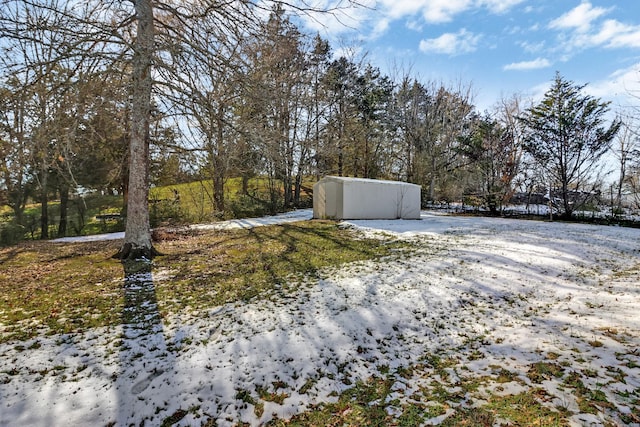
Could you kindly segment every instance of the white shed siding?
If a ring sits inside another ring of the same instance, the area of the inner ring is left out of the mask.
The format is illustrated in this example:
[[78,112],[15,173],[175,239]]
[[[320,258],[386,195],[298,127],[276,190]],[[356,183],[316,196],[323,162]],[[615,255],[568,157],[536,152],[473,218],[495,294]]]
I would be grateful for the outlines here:
[[314,201],[314,218],[345,219],[420,219],[420,186],[402,182],[327,176],[314,185],[313,197]]

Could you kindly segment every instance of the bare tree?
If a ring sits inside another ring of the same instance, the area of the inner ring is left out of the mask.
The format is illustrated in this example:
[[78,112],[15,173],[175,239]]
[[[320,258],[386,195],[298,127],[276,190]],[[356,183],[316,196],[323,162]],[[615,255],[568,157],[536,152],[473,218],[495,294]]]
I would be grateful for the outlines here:
[[471,170],[478,172],[480,183],[479,193],[491,214],[497,214],[513,193],[512,181],[518,172],[519,164],[520,147],[515,143],[513,135],[509,129],[501,125],[498,121],[491,117],[484,117],[479,120],[475,131],[469,136],[461,138],[461,145],[460,149],[471,162]]
[[[19,43],[26,40],[53,49],[51,58],[41,58],[41,65],[46,68],[66,59],[78,63],[89,57],[103,57],[108,68],[109,61],[130,61],[131,95],[129,138],[127,220],[124,244],[115,256],[122,259],[149,258],[156,254],[151,241],[148,206],[150,123],[153,106],[162,105],[154,98],[163,96],[161,91],[153,91],[161,81],[159,70],[168,64],[163,61],[171,56],[170,51],[184,41],[183,46],[189,44],[188,34],[177,32],[175,28],[187,28],[203,19],[210,19],[223,29],[246,28],[259,21],[276,5],[289,13],[304,14],[311,18],[317,13],[333,13],[337,15],[342,8],[358,7],[355,0],[340,0],[327,7],[318,7],[316,3],[303,0],[255,2],[220,2],[213,0],[195,0],[190,2],[138,0],[127,3],[93,1],[78,3],[61,0],[34,0],[27,2],[16,0],[0,0],[0,36]],[[43,38],[24,33],[30,26],[44,29],[47,33]],[[37,16],[47,17],[36,22],[29,22],[34,10]],[[218,108],[218,119],[222,118],[225,108]],[[26,69],[33,64],[15,64]],[[176,75],[180,73],[180,64],[169,64],[178,67]],[[71,67],[71,76],[76,71]],[[176,27],[175,22],[183,24]]]
[[519,95],[515,94],[508,98],[502,98],[495,108],[495,115],[496,119],[504,129],[503,141],[505,150],[503,153],[506,157],[501,161],[503,170],[502,182],[505,186],[506,191],[502,194],[503,198],[502,202],[505,203],[512,197],[516,190],[517,184],[517,178],[520,174],[523,168],[524,144],[523,127],[518,118],[521,114],[523,101]]
[[[130,157],[129,198],[124,246],[116,256],[122,258],[153,257],[156,253],[152,244],[149,224],[147,199],[148,193],[149,117],[151,113],[152,66],[155,50],[154,13],[154,4],[149,0],[134,0],[135,16],[137,20],[137,31],[133,51],[133,101],[131,117],[131,143]],[[213,14],[217,16],[221,25],[229,28],[235,26],[247,26],[258,19],[258,12],[262,12],[261,3],[219,3],[212,0],[193,3],[200,6],[199,12],[193,13],[181,3],[161,3],[156,6],[163,12],[187,23],[193,19],[198,19]],[[340,7],[356,5],[353,1],[340,2],[331,10],[316,8],[305,1],[295,2],[273,1],[271,2],[300,13],[330,12]],[[159,27],[165,29],[160,22]]]
[[64,97],[69,87],[73,64],[65,55],[61,54],[59,46],[63,46],[70,42],[69,34],[62,29],[68,21],[65,16],[44,8],[32,7],[28,4],[21,7],[9,3],[0,16],[0,33],[9,36],[20,33],[20,37],[8,39],[2,47],[11,54],[2,58],[2,69],[19,91],[26,107],[21,125],[22,132],[26,132],[29,158],[32,174],[39,190],[39,198],[41,206],[41,216],[40,220],[41,238],[45,239],[49,237],[48,199],[52,189],[51,180],[57,159],[56,153],[60,144],[60,137],[66,124],[59,120],[65,105]]
[[137,23],[137,31],[133,49],[132,70],[132,90],[131,129],[129,155],[129,167],[127,217],[124,244],[118,253],[113,256],[121,259],[136,259],[145,258],[149,259],[158,254],[152,244],[149,217],[148,199],[149,189],[149,129],[151,112],[152,70],[152,64],[155,51],[155,45],[153,7],[151,0],[135,0],[134,4]]
[[632,167],[634,158],[640,149],[640,132],[638,128],[634,123],[634,119],[631,115],[627,115],[622,121],[622,125],[620,131],[616,137],[616,144],[612,151],[618,162],[618,179],[616,185],[616,206],[619,212],[622,209],[624,188],[630,184],[630,179],[629,172]]
[[403,146],[403,149],[397,154],[400,163],[399,174],[405,178],[408,182],[416,182],[418,171],[417,157],[423,149],[426,129],[422,119],[425,115],[424,111],[429,101],[424,86],[417,81],[412,79],[408,74],[405,74],[395,93],[395,107],[393,116],[397,122],[397,137]]
[[472,86],[459,83],[450,87],[433,83],[427,88],[429,95],[429,102],[423,111],[425,128],[423,148],[418,159],[420,163],[420,182],[427,187],[427,200],[435,200],[436,196],[449,200],[463,195],[460,183],[460,177],[456,176],[461,163],[458,147],[459,138],[469,134],[473,129],[474,109],[472,102]]
[[29,172],[30,161],[28,111],[28,105],[29,91],[23,90],[18,81],[14,77],[0,88],[0,181],[5,192],[3,199],[13,210],[17,224],[24,225],[24,212],[28,198],[31,194],[33,186]]
[[356,115],[354,101],[355,95],[354,90],[357,77],[361,67],[354,59],[343,56],[331,62],[323,81],[328,104],[325,143],[317,155],[321,157],[321,168],[327,173],[342,176],[348,173],[346,165],[347,149],[347,141],[356,121]]

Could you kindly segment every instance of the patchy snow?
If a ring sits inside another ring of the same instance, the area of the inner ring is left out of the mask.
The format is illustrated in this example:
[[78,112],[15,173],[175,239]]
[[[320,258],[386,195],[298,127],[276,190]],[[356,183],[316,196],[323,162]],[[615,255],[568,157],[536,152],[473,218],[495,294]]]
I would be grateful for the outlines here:
[[[223,229],[251,228],[261,226],[272,225],[311,219],[313,212],[309,209],[303,209],[265,217],[257,218],[236,219],[206,224],[201,224],[191,225],[187,228],[198,230],[206,229],[210,230]],[[87,242],[124,239],[124,232],[117,232],[115,233],[108,233],[95,235],[81,236],[76,236],[53,239],[52,242],[61,243]]]
[[50,241],[57,243],[72,243],[87,242],[102,241],[124,239],[125,232],[115,232],[113,233],[108,233],[92,235],[82,236],[75,236],[53,239]]
[[307,220],[312,218],[312,209],[302,209],[274,215],[258,218],[235,219],[208,224],[191,225],[189,228],[196,229],[214,229],[212,230],[225,229],[250,228],[261,226],[272,225]]
[[[257,426],[275,417],[287,418],[318,402],[332,402],[340,392],[369,377],[423,362],[428,375],[398,376],[394,389],[401,402],[437,381],[453,391],[461,379],[473,377],[495,378],[499,369],[513,374],[513,381],[487,383],[477,393],[516,394],[530,389],[544,390],[549,407],[562,407],[572,412],[571,425],[605,425],[605,420],[619,422],[615,414],[637,415],[640,392],[640,229],[440,215],[423,211],[422,220],[349,221],[342,223],[372,237],[382,235],[413,241],[419,249],[380,261],[359,262],[327,271],[294,294],[278,292],[250,303],[225,305],[200,314],[180,313],[163,325],[148,318],[145,326],[95,330],[81,335],[42,336],[27,342],[0,344],[0,425],[29,426],[139,424],[144,419],[154,426],[180,409],[188,412],[176,425],[199,425],[210,416],[222,427],[242,421]],[[612,406],[583,414],[574,391],[559,376],[530,374],[535,363],[551,363],[567,375],[575,371],[588,389],[601,391]],[[220,223],[213,227],[247,227],[310,218],[309,210],[276,217]],[[429,367],[425,361],[436,356],[456,360],[444,373]],[[161,281],[171,281],[171,272],[155,271],[142,281],[151,289]],[[287,395],[281,403],[259,400],[258,389]],[[451,410],[429,421],[435,425],[451,414]],[[265,406],[256,411],[258,400]]]

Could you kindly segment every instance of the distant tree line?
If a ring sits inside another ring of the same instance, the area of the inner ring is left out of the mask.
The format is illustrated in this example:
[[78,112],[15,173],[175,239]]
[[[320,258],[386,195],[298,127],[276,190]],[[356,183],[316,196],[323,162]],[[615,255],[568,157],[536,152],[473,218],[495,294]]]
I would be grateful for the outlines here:
[[[609,104],[584,94],[583,88],[557,74],[542,102],[527,106],[518,95],[502,99],[491,111],[477,112],[470,83],[425,81],[402,69],[389,76],[358,55],[335,55],[329,43],[318,35],[305,34],[280,2],[275,2],[260,21],[243,8],[228,9],[210,2],[186,2],[177,4],[163,3],[155,9],[151,104],[148,130],[150,184],[164,185],[197,180],[210,183],[211,211],[225,211],[225,186],[229,178],[241,177],[247,194],[249,179],[260,176],[268,180],[268,201],[273,212],[303,205],[303,183],[328,175],[404,180],[423,186],[423,201],[458,201],[470,196],[495,214],[517,192],[559,194],[559,210],[569,217],[587,201],[576,198],[576,193],[591,194],[603,190],[602,159],[608,153],[615,153],[621,171],[616,184],[616,203],[620,206],[624,194],[639,195],[638,135],[632,117],[610,119]],[[41,238],[48,238],[47,202],[60,199],[59,236],[67,232],[66,216],[69,200],[82,189],[128,195],[134,103],[139,98],[132,75],[136,57],[128,49],[138,38],[133,9],[101,7],[102,2],[88,2],[82,6],[64,1],[20,2],[3,0],[0,15],[0,173],[0,203],[12,208],[16,222],[23,224],[26,203],[35,199],[42,205]],[[74,8],[84,7],[84,28],[66,21]]]

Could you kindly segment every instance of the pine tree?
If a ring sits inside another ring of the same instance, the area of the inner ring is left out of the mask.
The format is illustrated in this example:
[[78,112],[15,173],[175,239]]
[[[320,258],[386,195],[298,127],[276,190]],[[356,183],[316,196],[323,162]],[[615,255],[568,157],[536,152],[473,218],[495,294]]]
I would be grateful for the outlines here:
[[565,217],[570,218],[575,210],[583,206],[587,198],[579,196],[580,192],[586,190],[600,159],[607,151],[621,124],[619,120],[615,120],[607,127],[605,123],[610,104],[583,93],[584,86],[565,80],[558,72],[552,85],[540,103],[528,109],[522,119],[526,127],[524,148],[543,169],[546,173],[546,178],[552,187],[556,187],[562,201],[562,210]]

